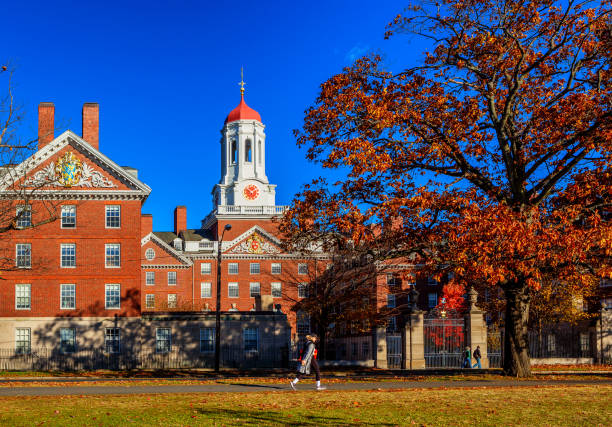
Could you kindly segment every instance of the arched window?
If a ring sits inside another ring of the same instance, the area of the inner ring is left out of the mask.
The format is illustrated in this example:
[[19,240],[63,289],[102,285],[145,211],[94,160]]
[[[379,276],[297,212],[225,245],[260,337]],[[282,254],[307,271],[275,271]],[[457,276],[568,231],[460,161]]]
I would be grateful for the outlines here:
[[231,148],[231,163],[233,164],[237,163],[237,156],[236,141],[232,141]]
[[262,147],[261,140],[259,140],[258,143],[258,150],[257,154],[258,158],[258,163],[261,164],[262,156]]
[[245,145],[245,161],[248,162],[252,162],[252,151],[251,142],[250,140],[246,140]]

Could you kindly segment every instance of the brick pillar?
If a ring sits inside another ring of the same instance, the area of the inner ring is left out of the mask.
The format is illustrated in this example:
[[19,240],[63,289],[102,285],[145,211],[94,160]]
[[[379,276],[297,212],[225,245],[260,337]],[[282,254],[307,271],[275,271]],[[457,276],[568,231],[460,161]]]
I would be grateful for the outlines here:
[[54,104],[49,102],[43,102],[39,104],[38,111],[39,116],[38,127],[38,148],[39,150],[51,142],[54,138],[54,110],[55,112]]
[[[489,362],[487,352],[487,327],[484,318],[483,312],[477,305],[477,293],[472,287],[468,293],[469,297],[468,302],[468,312],[465,318],[465,338],[466,346],[470,346],[472,354],[479,345],[482,356],[481,361],[482,368],[489,368]],[[472,365],[476,362],[472,357]]]
[[386,327],[377,327],[374,331],[374,341],[375,363],[375,367],[381,369],[387,369],[387,352],[386,331]]
[[82,138],[97,150],[99,150],[99,103],[86,103],[83,105],[82,116]]

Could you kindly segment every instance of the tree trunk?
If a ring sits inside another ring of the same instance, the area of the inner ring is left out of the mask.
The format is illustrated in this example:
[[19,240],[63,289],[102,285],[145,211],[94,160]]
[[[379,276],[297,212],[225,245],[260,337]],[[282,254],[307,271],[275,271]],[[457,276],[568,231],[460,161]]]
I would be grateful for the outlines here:
[[504,343],[504,364],[503,368],[506,375],[518,377],[527,377],[531,376],[531,369],[530,360],[528,352],[529,347],[528,336],[528,324],[530,297],[530,292],[528,286],[523,283],[515,283],[505,288],[506,304],[505,326]]

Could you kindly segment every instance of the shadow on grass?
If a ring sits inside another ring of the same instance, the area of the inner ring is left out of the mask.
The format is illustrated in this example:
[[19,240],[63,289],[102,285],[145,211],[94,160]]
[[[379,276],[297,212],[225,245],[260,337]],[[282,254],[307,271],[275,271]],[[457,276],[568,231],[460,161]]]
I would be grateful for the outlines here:
[[233,382],[219,381],[215,381],[215,383],[224,385],[239,386],[255,388],[264,388],[280,390],[286,390],[289,388],[287,387],[276,386],[254,383],[239,383]]
[[271,412],[255,409],[251,410],[212,408],[209,409],[201,408],[197,412],[209,418],[212,420],[222,422],[226,421],[241,425],[253,426],[264,425],[275,425],[328,426],[332,425],[353,426],[393,426],[398,425],[395,423],[386,423],[378,421],[372,423],[357,419],[352,420],[350,419],[312,413],[295,413],[290,417],[281,412]]

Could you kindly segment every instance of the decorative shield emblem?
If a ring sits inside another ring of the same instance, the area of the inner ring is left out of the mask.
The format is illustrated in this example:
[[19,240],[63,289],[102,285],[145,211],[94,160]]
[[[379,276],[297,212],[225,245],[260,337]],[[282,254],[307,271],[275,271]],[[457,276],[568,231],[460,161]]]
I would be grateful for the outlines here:
[[253,234],[247,241],[247,247],[249,252],[252,253],[261,253],[263,252],[262,245],[263,242],[261,237],[257,234]]
[[63,157],[59,158],[55,170],[60,184],[66,187],[72,187],[80,182],[82,171],[82,165],[79,159],[71,152],[66,152]]

